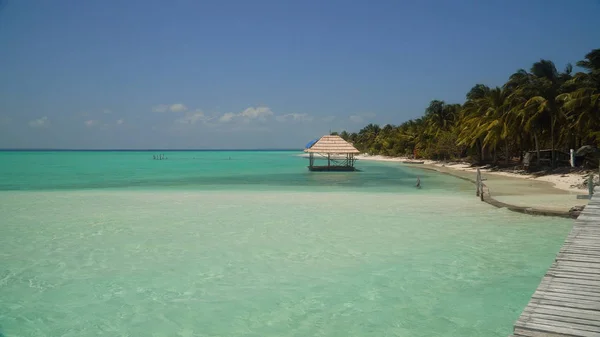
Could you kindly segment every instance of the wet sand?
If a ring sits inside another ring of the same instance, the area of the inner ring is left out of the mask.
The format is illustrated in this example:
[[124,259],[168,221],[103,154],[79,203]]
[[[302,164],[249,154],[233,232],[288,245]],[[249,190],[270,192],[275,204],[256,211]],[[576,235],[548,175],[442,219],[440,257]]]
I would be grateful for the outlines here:
[[[579,191],[569,191],[556,188],[553,183],[542,181],[513,177],[487,172],[482,172],[482,176],[485,180],[484,183],[487,188],[484,192],[489,192],[490,197],[500,202],[515,206],[555,212],[564,212],[568,213],[572,207],[587,205],[588,201],[584,199],[577,199],[577,195],[587,194],[583,190]],[[469,180],[476,180],[476,175],[472,172],[459,170],[447,167],[430,164],[424,164],[420,165],[410,164],[416,167],[433,170]],[[473,190],[474,198],[476,190],[474,185]]]

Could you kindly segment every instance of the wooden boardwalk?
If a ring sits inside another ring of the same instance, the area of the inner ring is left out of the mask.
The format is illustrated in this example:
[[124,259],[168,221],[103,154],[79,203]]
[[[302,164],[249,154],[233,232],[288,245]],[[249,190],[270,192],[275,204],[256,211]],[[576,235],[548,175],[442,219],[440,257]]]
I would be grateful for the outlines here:
[[562,336],[573,336],[600,337],[600,195],[596,195],[589,203],[575,222],[573,227],[555,261],[542,280],[529,303],[515,324],[513,336],[518,337],[524,336],[531,337],[543,336],[547,337]]

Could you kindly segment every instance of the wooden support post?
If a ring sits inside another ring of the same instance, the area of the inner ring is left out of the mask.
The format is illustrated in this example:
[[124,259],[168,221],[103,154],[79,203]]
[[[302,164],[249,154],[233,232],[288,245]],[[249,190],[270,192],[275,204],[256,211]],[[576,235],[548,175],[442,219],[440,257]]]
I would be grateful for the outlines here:
[[476,196],[478,196],[480,195],[480,191],[481,175],[480,169],[478,167],[476,177]]
[[484,196],[483,183],[484,182],[480,181],[480,200],[483,201],[484,201]]
[[588,190],[590,198],[591,198],[594,193],[594,177],[593,173],[590,173],[588,180]]

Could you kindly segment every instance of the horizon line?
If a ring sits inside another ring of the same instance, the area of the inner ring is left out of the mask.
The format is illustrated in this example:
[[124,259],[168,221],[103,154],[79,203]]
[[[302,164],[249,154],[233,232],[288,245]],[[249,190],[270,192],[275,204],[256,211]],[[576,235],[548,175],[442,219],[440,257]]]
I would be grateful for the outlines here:
[[99,152],[104,151],[106,152],[111,151],[136,152],[134,151],[145,152],[156,151],[169,152],[180,151],[178,152],[187,151],[245,151],[302,151],[304,148],[260,148],[248,149],[250,148],[242,149],[109,149],[111,148],[103,149],[81,149],[59,148],[0,148],[0,152],[32,151],[30,152],[39,151],[88,151],[90,152],[95,151]]

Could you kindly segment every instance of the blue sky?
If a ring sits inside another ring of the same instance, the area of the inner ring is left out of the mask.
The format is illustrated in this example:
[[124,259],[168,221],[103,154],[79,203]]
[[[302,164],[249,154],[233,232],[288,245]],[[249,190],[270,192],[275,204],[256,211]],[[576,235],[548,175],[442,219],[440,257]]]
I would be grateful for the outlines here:
[[95,1],[67,0],[0,0],[0,148],[297,148],[332,129],[357,131],[368,122],[397,124],[421,115],[431,99],[440,99],[452,103],[463,103],[465,94],[474,84],[501,85],[511,73],[542,58],[552,59],[561,69],[568,62],[575,63],[593,48],[600,48],[600,1],[514,0],[466,1],[393,0],[363,1],[278,1],[115,0]]

